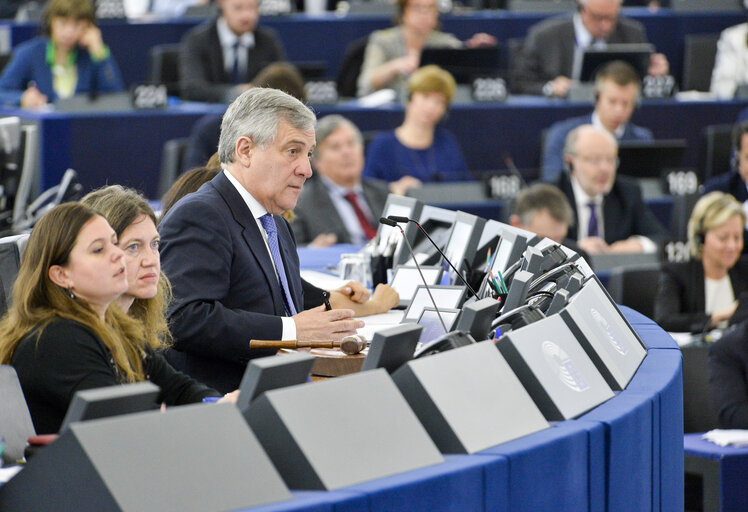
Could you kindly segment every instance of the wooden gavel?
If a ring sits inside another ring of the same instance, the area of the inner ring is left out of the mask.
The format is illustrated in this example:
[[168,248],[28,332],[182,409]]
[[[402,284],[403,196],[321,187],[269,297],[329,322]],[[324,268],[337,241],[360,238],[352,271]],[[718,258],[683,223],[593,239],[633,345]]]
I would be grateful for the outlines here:
[[311,341],[289,340],[285,341],[281,340],[250,340],[250,349],[264,349],[262,348],[275,349],[320,348],[340,348],[343,353],[350,355],[354,355],[360,353],[366,346],[366,341],[364,337],[360,335],[345,336],[341,341]]

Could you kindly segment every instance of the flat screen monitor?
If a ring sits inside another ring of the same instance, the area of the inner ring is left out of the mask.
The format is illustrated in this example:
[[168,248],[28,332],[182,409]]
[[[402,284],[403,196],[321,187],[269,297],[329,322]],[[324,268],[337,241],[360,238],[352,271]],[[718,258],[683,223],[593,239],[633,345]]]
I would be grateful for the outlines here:
[[424,48],[421,54],[420,66],[434,64],[450,72],[458,83],[465,84],[470,84],[475,78],[499,76],[501,67],[500,57],[501,53],[498,46],[490,47],[468,48]]
[[[443,270],[442,266],[420,266],[421,274],[416,266],[402,265],[395,268],[391,284],[392,287],[397,291],[400,298],[399,307],[405,307],[409,306],[418,286],[423,285],[425,280],[427,285],[434,285],[439,284]],[[421,276],[422,272],[423,278]]]
[[[420,337],[418,341],[422,344],[428,343],[436,339],[453,330],[455,324],[460,314],[460,310],[453,308],[447,308],[436,310],[433,306],[424,308],[418,320],[418,324],[423,327]],[[448,331],[445,332],[445,326]],[[443,319],[444,325],[441,324]],[[441,320],[438,316],[441,315]]]
[[663,139],[651,141],[620,141],[618,150],[619,164],[618,173],[624,175],[640,178],[661,178],[664,171],[671,169],[678,169],[683,167],[683,160],[687,144],[686,139]]
[[[415,219],[419,218],[423,206],[421,202],[416,199],[390,194],[388,197],[382,212],[382,217],[387,217],[392,215],[406,217]],[[380,252],[381,253],[385,251],[388,245],[393,244],[397,246],[402,243],[402,236],[397,228],[379,223],[377,234],[375,239]]]
[[74,395],[60,429],[60,433],[65,432],[72,423],[76,422],[151,410],[157,408],[157,398],[160,392],[160,388],[149,381],[77,391]]
[[609,44],[605,49],[589,48],[583,52],[580,79],[581,82],[593,82],[596,74],[601,67],[608,62],[616,60],[624,61],[632,65],[641,78],[647,75],[651,55],[654,51],[654,45],[647,43],[634,43],[630,44]]
[[[434,242],[443,250],[448,240],[457,212],[450,210],[429,205],[424,205],[418,220],[423,229],[427,232]],[[406,231],[406,235],[411,244],[420,264],[437,264],[440,258],[438,252],[418,228],[413,223],[409,223]],[[411,255],[403,243],[396,249],[393,259],[393,266],[403,264],[413,264]]]
[[[425,307],[434,307],[430,297],[433,297],[434,301],[439,309],[446,308],[452,308],[456,309],[460,308],[464,300],[465,292],[465,286],[440,285],[427,287],[421,284],[417,289],[414,295],[410,305],[406,311],[402,321],[404,323],[408,322],[413,323],[417,321]],[[430,290],[431,296],[429,295]]]
[[376,332],[372,339],[370,348],[360,371],[372,370],[378,368],[385,368],[390,374],[412,358],[422,329],[420,325],[410,323],[398,325]]
[[[455,221],[444,249],[444,253],[449,260],[456,267],[461,274],[471,269],[472,260],[486,221],[480,217],[460,211],[458,211],[455,217]],[[450,278],[450,282],[454,284],[458,279],[453,270],[449,267]]]
[[254,359],[248,363],[243,377],[239,387],[240,392],[236,405],[243,414],[247,411],[252,401],[268,390],[306,383],[315,360],[314,356],[304,353],[294,353]]

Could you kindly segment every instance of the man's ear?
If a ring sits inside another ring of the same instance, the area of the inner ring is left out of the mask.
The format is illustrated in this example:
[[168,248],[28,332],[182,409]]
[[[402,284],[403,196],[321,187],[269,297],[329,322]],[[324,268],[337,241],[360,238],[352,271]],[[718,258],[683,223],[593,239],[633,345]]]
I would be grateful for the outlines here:
[[72,285],[69,279],[67,269],[59,265],[52,265],[48,271],[48,275],[51,281],[62,288],[66,289]]
[[252,154],[256,147],[251,138],[247,136],[241,136],[237,141],[235,147],[235,159],[244,167],[248,167],[250,166]]

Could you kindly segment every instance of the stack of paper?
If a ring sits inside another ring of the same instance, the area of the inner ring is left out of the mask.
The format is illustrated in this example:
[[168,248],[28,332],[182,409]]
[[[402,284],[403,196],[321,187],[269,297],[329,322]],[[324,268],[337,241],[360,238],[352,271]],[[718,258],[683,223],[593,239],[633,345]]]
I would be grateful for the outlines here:
[[720,446],[726,446],[731,445],[739,447],[748,447],[748,430],[736,430],[738,429],[729,430],[715,429],[704,434],[702,438],[707,440]]

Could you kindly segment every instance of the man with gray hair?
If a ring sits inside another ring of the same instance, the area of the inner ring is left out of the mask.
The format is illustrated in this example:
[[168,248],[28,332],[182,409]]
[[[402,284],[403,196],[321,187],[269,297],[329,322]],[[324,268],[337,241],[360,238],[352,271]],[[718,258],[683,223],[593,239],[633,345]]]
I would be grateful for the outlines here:
[[386,183],[377,179],[362,178],[364,163],[363,137],[357,127],[347,119],[339,115],[328,115],[318,121],[316,126],[317,146],[312,159],[316,173],[315,177],[305,184],[294,212],[296,217],[291,224],[298,243],[309,243],[314,246],[323,246],[338,243],[364,244],[376,234],[379,218],[384,207],[389,191]]
[[167,357],[176,368],[223,392],[238,388],[249,358],[271,355],[276,351],[250,349],[250,340],[337,340],[354,333],[364,323],[354,319],[352,310],[325,310],[323,306],[303,312],[303,297],[295,239],[282,213],[295,207],[304,182],[312,175],[310,157],[315,144],[315,117],[311,110],[293,97],[274,89],[256,88],[243,93],[228,108],[223,118],[218,150],[223,171],[196,192],[185,197],[172,208],[160,224],[162,242],[161,257],[163,270],[172,283],[174,300],[168,312],[175,344]]
[[[622,0],[578,0],[578,11],[571,16],[565,15],[545,20],[530,28],[520,53],[513,83],[516,93],[544,95],[551,97],[565,97],[573,84],[580,79],[582,55],[587,48],[598,48],[603,49],[609,44],[636,43],[647,43],[646,33],[642,24],[636,21],[620,17],[620,12]],[[652,54],[648,73],[653,76],[666,75],[670,69],[667,59],[662,53]]]
[[564,160],[568,171],[559,177],[557,185],[565,195],[574,209],[578,224],[569,229],[569,237],[576,239],[580,247],[590,254],[655,252],[657,247],[652,239],[664,239],[668,234],[643,201],[641,188],[632,178],[617,176],[618,160],[618,146],[615,137],[605,129],[590,125],[583,125],[572,130],[567,137],[564,149]]

